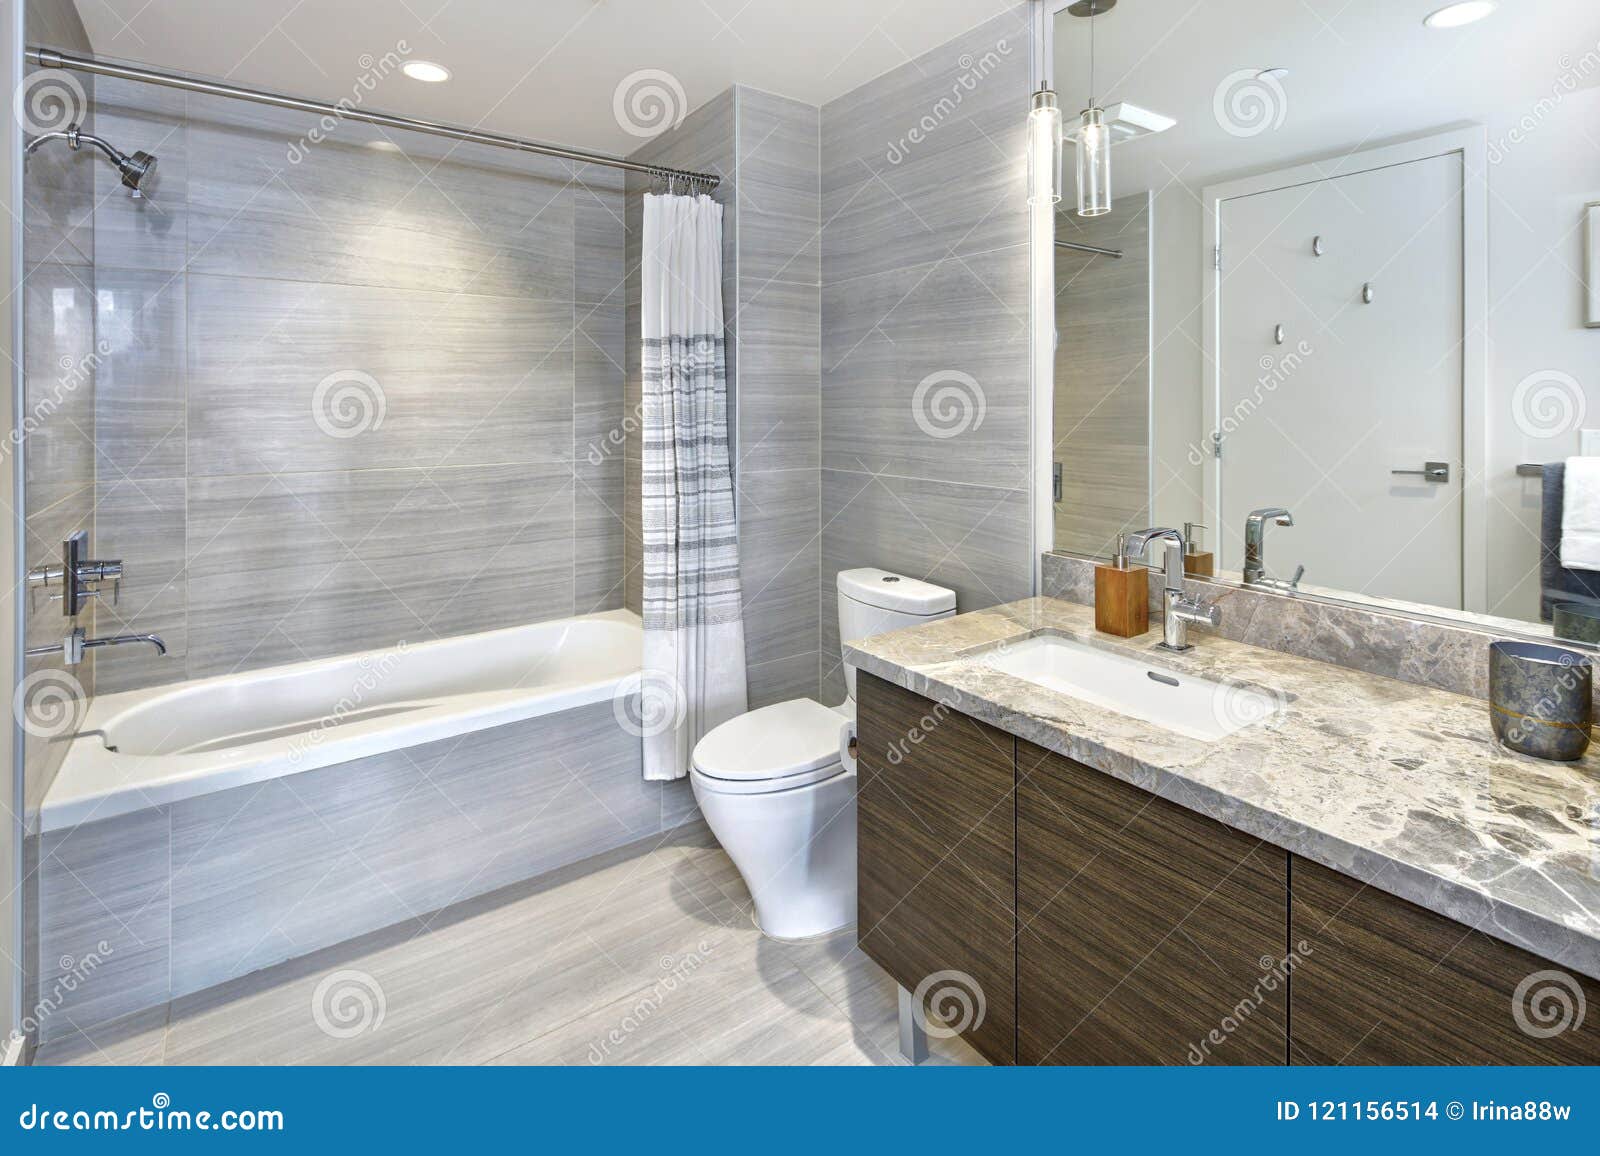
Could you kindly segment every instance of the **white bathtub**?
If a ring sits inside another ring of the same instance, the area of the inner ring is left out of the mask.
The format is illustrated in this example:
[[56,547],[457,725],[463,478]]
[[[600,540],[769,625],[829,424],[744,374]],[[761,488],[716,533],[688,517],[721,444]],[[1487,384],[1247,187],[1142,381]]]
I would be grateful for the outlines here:
[[506,724],[612,698],[625,679],[641,669],[641,630],[637,615],[622,610],[105,696],[95,697],[39,810],[38,831],[45,832]]

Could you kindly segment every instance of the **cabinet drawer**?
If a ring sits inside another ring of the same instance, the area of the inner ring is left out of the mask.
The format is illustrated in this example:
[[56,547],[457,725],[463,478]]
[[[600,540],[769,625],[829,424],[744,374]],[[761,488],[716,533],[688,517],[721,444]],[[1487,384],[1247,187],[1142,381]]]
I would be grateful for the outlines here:
[[1288,998],[1283,963],[1287,942],[1287,852],[1039,747],[1018,742],[1018,916],[1019,1062],[1034,1064],[1282,1064],[1286,1058]]
[[983,1019],[962,1035],[993,1063],[1012,1063],[1015,1056],[1015,912],[1014,739],[1007,734],[863,672],[858,675],[858,910],[860,943],[864,951],[909,991],[941,971],[964,973],[949,980],[953,986],[982,991]]
[[[1310,949],[1294,972],[1292,988],[1292,1062],[1311,1064],[1600,1064],[1600,984],[1555,966],[1542,958],[1297,856],[1292,861],[1292,933]],[[1524,983],[1520,1017],[1536,1031],[1548,1031],[1562,1021],[1564,999],[1571,1027],[1545,1036],[1531,1035],[1519,1025],[1514,999]],[[1576,1024],[1578,1007],[1587,1007],[1580,1027]],[[1541,1007],[1552,1019],[1538,1019]]]

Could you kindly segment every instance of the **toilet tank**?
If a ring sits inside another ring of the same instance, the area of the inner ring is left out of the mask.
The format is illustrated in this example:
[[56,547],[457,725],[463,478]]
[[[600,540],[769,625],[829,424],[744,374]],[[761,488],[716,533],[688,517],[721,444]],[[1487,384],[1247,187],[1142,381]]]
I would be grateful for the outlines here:
[[[838,609],[841,642],[853,641],[953,615],[956,611],[956,596],[953,591],[924,581],[871,567],[839,571],[837,579]],[[850,700],[856,697],[855,669],[847,664],[845,668]]]

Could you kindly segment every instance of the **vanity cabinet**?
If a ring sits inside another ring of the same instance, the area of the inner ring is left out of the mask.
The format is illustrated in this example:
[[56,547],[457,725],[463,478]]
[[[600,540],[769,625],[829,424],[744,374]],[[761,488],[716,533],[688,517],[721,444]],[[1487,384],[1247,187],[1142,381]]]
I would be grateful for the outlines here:
[[858,673],[858,931],[861,948],[908,991],[947,989],[952,996],[982,997],[983,1017],[961,1035],[991,1062],[1005,1064],[1015,1059],[1015,902],[1014,739],[1006,733],[864,673]]
[[[984,1016],[963,1035],[991,1062],[1037,1064],[1600,1064],[1600,983],[1045,749],[867,674],[858,677],[859,789],[859,939],[864,951],[910,992],[943,973],[939,985],[983,994]],[[1563,993],[1580,1024],[1546,1035],[1528,1034],[1513,1013],[1513,999],[1525,981],[1523,1022],[1539,1031],[1538,1000],[1559,1019]]]
[[1018,1059],[1025,1064],[1277,1064],[1287,1055],[1288,992],[1279,969],[1287,938],[1288,853],[1050,751],[1019,741],[1017,750],[1018,944]]
[[[1292,859],[1291,938],[1307,947],[1291,978],[1294,1064],[1462,1064],[1495,1065],[1600,1064],[1600,985],[1521,949],[1298,856]],[[1567,1014],[1569,1026],[1584,1008],[1581,1023],[1540,1037],[1522,1030],[1513,1011],[1520,1002],[1524,1019],[1536,1031],[1550,1031]],[[1548,1018],[1536,1018],[1541,1003]]]

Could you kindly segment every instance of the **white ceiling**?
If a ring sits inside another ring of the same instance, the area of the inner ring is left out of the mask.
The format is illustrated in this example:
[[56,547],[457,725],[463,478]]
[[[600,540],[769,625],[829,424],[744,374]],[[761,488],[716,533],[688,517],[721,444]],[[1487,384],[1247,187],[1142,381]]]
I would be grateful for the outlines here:
[[[1104,105],[1123,99],[1179,120],[1167,133],[1119,144],[1113,152],[1113,186],[1127,191],[1161,187],[1176,179],[1194,187],[1217,178],[1320,157],[1466,122],[1501,123],[1530,112],[1567,80],[1579,89],[1600,85],[1600,4],[1590,0],[1500,0],[1498,11],[1476,24],[1453,30],[1425,29],[1421,19],[1446,0],[1124,0],[1095,22],[1097,96]],[[1264,89],[1273,109],[1273,129],[1248,136],[1227,132],[1216,112],[1217,91],[1236,70],[1288,67],[1277,92]],[[1088,96],[1089,21],[1062,14],[1055,21],[1054,81],[1069,121]]]
[[75,0],[96,53],[169,69],[228,78],[236,83],[328,100],[352,97],[365,57],[381,59],[404,40],[410,57],[435,61],[453,70],[450,82],[429,85],[392,73],[361,97],[365,107],[609,152],[629,153],[647,138],[620,127],[612,102],[621,81],[640,70],[661,70],[677,80],[688,112],[737,82],[820,105],[1016,5],[1011,0]]

